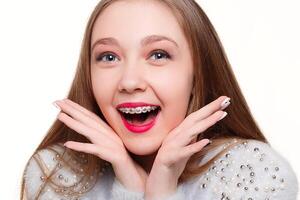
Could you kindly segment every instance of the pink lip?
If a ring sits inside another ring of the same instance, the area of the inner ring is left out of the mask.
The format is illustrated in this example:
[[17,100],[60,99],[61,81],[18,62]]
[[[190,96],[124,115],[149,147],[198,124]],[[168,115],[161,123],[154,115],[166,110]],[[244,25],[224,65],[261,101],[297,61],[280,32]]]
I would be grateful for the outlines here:
[[126,107],[131,107],[135,108],[133,107],[149,106],[158,106],[160,105],[156,105],[143,102],[124,102],[126,103],[118,104],[116,108],[119,109],[117,108]]
[[125,120],[122,114],[120,114],[123,122],[125,126],[128,130],[132,132],[141,134],[147,131],[152,128],[155,124],[156,120],[158,117],[160,113],[160,111],[159,111],[155,118],[152,121],[147,124],[140,126],[135,126],[131,124],[128,123],[126,119]]

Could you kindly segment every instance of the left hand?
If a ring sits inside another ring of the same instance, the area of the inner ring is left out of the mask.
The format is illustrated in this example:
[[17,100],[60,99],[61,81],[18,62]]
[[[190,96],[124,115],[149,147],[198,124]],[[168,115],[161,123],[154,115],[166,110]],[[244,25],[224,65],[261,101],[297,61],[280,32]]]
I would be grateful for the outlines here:
[[[221,106],[221,104],[227,97],[222,96],[199,110],[188,115],[181,124],[170,132],[164,140],[158,152],[147,180],[146,187],[146,200],[162,199],[167,196],[176,192],[178,179],[182,173],[190,157],[195,153],[199,151],[211,141],[208,139],[203,139],[197,142],[196,143],[197,135],[205,130],[219,121],[221,116],[226,112],[221,110],[226,108]],[[230,104],[227,102],[226,107]]]
[[85,143],[73,141],[67,141],[64,145],[69,148],[74,150],[92,154],[111,163],[116,177],[124,187],[133,191],[145,192],[146,179],[148,175],[142,167],[132,159],[118,134],[105,122],[97,115],[77,103],[72,101],[69,99],[65,99],[61,101],[55,101],[56,106],[62,111],[56,117],[67,126],[87,138],[90,142]]

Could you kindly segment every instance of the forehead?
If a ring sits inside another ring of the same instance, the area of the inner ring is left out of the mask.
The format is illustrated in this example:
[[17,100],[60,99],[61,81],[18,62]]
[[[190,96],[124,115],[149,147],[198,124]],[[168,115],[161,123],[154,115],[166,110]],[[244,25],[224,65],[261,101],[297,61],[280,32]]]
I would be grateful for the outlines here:
[[180,46],[184,46],[186,42],[183,33],[179,24],[176,18],[171,11],[167,6],[161,3],[154,1],[146,0],[148,1],[118,1],[112,4],[103,11],[98,17],[95,22],[92,33],[92,44],[100,38],[113,37],[126,43],[126,42],[131,43],[127,45],[139,45],[142,38],[149,35],[160,35],[165,36],[174,40]]

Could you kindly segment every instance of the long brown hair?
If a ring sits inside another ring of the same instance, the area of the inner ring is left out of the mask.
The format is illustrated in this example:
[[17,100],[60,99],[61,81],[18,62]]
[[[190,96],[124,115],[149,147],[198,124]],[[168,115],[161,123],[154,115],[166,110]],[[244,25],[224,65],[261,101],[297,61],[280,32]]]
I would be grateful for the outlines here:
[[[179,183],[186,181],[206,170],[223,151],[202,166],[195,167],[195,161],[201,160],[205,154],[213,148],[228,141],[233,138],[246,139],[256,139],[268,143],[255,121],[252,115],[235,77],[220,40],[212,24],[200,6],[193,0],[159,0],[158,2],[163,3],[171,9],[178,21],[183,31],[191,50],[194,68],[193,92],[190,98],[189,106],[186,115],[188,115],[204,106],[222,95],[230,96],[231,100],[231,105],[226,109],[228,116],[202,133],[198,135],[197,141],[203,138],[210,138],[213,142],[199,152],[193,155],[188,161],[185,169],[179,179]],[[70,88],[67,98],[77,103],[98,115],[101,119],[107,123],[97,104],[92,91],[90,62],[91,56],[91,35],[95,21],[100,13],[107,7],[118,0],[102,0],[97,5],[89,18],[82,43],[80,55],[75,76]],[[88,142],[87,139],[68,127],[59,120],[55,120],[43,139],[33,154],[40,150],[57,143],[63,143],[70,140],[84,142]],[[92,155],[86,155],[88,158],[88,172],[91,173],[104,161]],[[21,198],[23,198],[24,184],[24,177],[23,175],[21,189]],[[79,152],[73,151],[75,155]]]

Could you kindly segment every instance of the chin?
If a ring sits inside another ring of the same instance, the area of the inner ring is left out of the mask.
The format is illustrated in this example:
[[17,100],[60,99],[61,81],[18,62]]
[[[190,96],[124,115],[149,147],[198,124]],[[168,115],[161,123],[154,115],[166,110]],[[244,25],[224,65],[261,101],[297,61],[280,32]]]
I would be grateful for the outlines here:
[[149,155],[155,153],[160,147],[162,142],[160,141],[156,142],[152,141],[149,142],[149,140],[145,142],[138,141],[135,143],[131,141],[129,142],[124,142],[124,144],[127,150],[132,153],[136,155]]

